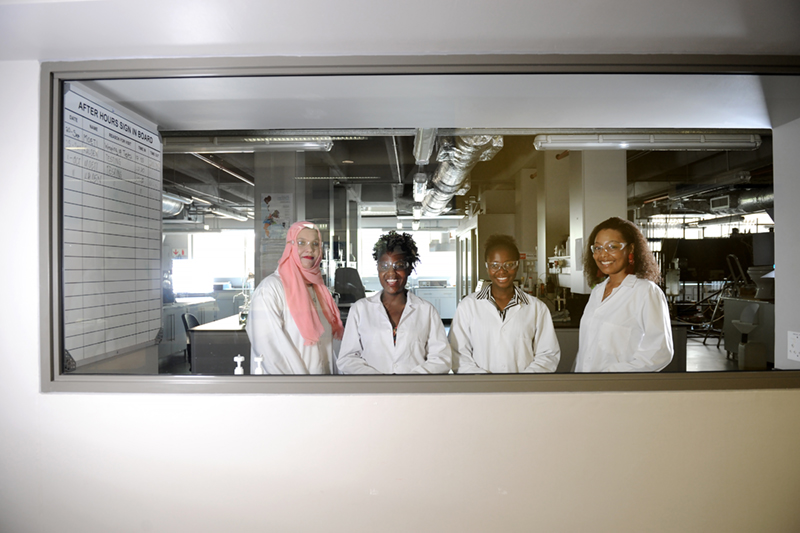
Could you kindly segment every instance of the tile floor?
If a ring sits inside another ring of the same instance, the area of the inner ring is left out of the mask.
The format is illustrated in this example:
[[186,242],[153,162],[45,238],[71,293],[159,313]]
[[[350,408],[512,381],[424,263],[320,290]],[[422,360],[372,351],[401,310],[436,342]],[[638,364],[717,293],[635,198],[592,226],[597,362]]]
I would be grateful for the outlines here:
[[717,339],[710,337],[704,346],[702,337],[689,337],[687,340],[687,372],[722,371],[738,371],[738,364],[735,359],[727,357],[727,353],[724,348],[724,341],[717,349]]

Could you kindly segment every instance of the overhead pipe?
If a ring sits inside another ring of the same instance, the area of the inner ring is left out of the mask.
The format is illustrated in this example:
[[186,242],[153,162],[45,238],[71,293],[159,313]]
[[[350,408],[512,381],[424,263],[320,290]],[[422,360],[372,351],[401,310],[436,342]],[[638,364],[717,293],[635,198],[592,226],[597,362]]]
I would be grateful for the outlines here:
[[437,159],[440,163],[431,179],[431,188],[427,192],[422,203],[422,216],[436,216],[443,212],[454,195],[466,192],[464,185],[467,181],[470,172],[478,162],[491,160],[503,146],[503,137],[499,135],[476,135],[474,136],[460,136],[455,138],[455,143],[445,143],[440,150]]
[[165,192],[162,192],[162,216],[173,217],[179,215],[183,210],[185,205],[191,204],[192,200],[181,196]]

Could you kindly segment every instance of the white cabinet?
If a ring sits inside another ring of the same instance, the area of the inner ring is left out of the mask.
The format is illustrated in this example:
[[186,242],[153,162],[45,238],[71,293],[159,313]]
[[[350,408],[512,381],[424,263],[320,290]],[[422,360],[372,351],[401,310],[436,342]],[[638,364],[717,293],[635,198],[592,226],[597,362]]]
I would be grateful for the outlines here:
[[432,304],[438,311],[442,319],[453,319],[456,307],[456,291],[455,287],[418,287],[415,291],[416,295]]
[[186,334],[182,319],[184,313],[191,313],[198,319],[199,323],[203,324],[217,320],[218,310],[216,302],[213,298],[189,298],[173,303],[164,305],[162,309],[162,340],[159,346],[159,356],[165,356],[183,352],[186,348]]

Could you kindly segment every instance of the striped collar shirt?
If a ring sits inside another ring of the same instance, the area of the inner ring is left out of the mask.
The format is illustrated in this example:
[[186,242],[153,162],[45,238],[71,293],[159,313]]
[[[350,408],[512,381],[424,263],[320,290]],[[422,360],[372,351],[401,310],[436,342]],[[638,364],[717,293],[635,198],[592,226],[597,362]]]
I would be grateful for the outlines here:
[[514,285],[514,294],[505,308],[501,310],[491,293],[491,288],[492,284],[489,283],[476,293],[476,299],[481,300],[488,300],[492,302],[498,310],[502,321],[504,321],[508,310],[514,307],[523,304],[528,305],[530,302],[528,295],[518,287]]

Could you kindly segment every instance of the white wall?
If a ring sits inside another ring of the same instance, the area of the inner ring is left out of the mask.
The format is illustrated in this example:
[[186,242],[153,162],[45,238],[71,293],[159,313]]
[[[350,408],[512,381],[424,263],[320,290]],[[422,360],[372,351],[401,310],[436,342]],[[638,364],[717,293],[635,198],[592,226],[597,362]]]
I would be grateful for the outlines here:
[[[254,12],[235,2],[136,2],[125,7],[111,2],[5,4],[0,7],[0,155],[4,201],[2,243],[6,253],[0,269],[6,288],[0,323],[0,531],[24,532],[77,531],[464,531],[796,531],[800,516],[795,496],[800,492],[799,419],[800,391],[564,394],[286,396],[43,394],[39,392],[39,308],[35,274],[41,262],[38,252],[38,59],[239,54],[355,54],[507,52],[612,53],[621,52],[800,53],[798,4],[787,1],[714,0],[700,5],[678,1],[584,5],[565,14],[562,2],[535,2],[518,16],[502,18],[503,4],[453,11],[448,3],[413,2],[403,7],[351,0],[343,4],[314,2],[266,3]],[[776,281],[778,332],[800,315],[797,281]],[[779,214],[790,199],[799,197],[793,163],[791,176],[777,174],[782,158],[776,151],[776,189]],[[798,264],[800,244],[787,233],[776,233],[778,264]],[[796,150],[800,132],[791,123],[776,132],[775,143]],[[325,6],[339,10],[333,18]]]
[[[0,432],[0,531],[410,531],[749,531],[794,531],[800,518],[796,500],[800,484],[798,391],[659,393],[433,395],[391,396],[40,394],[39,387],[37,292],[33,275],[39,264],[36,221],[38,64],[29,61],[0,63],[0,117],[0,153],[6,169],[0,178],[8,199],[3,209],[5,260],[0,268],[8,289],[1,319]],[[779,312],[798,314],[800,307],[795,300],[779,302]],[[781,242],[795,255],[800,244]]]

